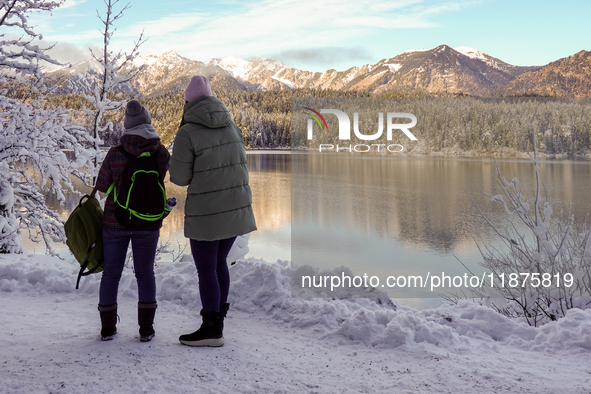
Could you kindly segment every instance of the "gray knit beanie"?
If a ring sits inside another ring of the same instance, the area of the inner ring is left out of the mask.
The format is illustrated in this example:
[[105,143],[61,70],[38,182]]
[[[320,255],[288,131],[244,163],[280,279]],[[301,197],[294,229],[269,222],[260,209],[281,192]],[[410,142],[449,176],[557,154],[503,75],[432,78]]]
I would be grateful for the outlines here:
[[208,80],[205,76],[197,75],[193,76],[190,82],[185,91],[185,97],[186,101],[190,102],[199,97],[205,95],[211,96],[212,94],[211,88]]
[[149,113],[146,108],[141,105],[137,100],[132,100],[127,103],[125,112],[124,123],[124,128],[129,129],[137,126],[143,124],[151,124],[151,117]]

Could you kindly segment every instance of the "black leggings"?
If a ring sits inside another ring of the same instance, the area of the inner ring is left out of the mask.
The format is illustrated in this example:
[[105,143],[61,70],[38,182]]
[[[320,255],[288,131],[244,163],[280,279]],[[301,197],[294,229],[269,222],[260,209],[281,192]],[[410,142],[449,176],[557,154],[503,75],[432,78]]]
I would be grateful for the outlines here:
[[213,241],[199,241],[191,239],[190,244],[192,253],[197,270],[199,281],[199,289],[202,306],[204,312],[219,312],[220,305],[226,304],[229,292],[230,278],[226,259],[236,237],[226,239]]

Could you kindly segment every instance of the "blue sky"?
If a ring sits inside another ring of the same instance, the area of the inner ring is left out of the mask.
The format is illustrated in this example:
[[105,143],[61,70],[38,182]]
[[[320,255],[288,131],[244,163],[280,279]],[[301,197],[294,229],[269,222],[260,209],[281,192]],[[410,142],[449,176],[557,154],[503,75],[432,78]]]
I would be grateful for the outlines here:
[[[270,57],[280,60],[288,66],[315,71],[322,71],[332,68],[340,70],[389,58],[409,49],[432,48],[442,44],[473,47],[514,65],[542,65],[585,49],[591,50],[591,0],[572,1],[462,0],[450,1],[410,0],[352,0],[196,1],[176,1],[130,0],[131,7],[116,24],[117,29],[111,41],[113,49],[129,50],[143,29],[149,40],[141,46],[141,55],[156,55],[171,50],[191,59],[203,61],[231,56],[247,59],[254,57]],[[99,31],[101,24],[96,12],[104,13],[105,6],[102,0],[66,0],[65,4],[51,13],[38,13],[29,19],[47,43],[58,42],[53,54],[58,60],[75,62],[89,57],[88,47],[99,47],[103,41]],[[128,2],[121,0],[114,8],[119,11]]]

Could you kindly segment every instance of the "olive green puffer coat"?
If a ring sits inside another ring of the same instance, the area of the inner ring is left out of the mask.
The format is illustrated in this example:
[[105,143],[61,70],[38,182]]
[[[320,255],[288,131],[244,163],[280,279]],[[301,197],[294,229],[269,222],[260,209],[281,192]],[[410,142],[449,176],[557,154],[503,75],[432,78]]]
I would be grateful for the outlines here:
[[224,239],[248,233],[257,229],[252,208],[252,194],[248,184],[249,180],[245,149],[241,131],[232,121],[228,109],[214,96],[202,96],[184,105],[183,124],[179,129],[175,138],[169,171],[171,182],[180,186],[188,186],[185,213],[184,235],[188,238],[203,241],[211,241]]

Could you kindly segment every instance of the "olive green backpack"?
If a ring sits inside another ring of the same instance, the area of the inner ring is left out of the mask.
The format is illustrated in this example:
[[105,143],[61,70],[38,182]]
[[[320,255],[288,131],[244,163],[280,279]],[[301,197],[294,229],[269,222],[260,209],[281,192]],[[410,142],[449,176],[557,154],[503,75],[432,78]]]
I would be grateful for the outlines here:
[[66,238],[66,243],[81,266],[76,283],[76,289],[78,289],[81,277],[100,272],[103,270],[103,263],[104,259],[103,255],[102,224],[103,210],[95,196],[98,189],[94,188],[90,195],[86,195],[81,198],[78,205],[70,215],[64,226]]

